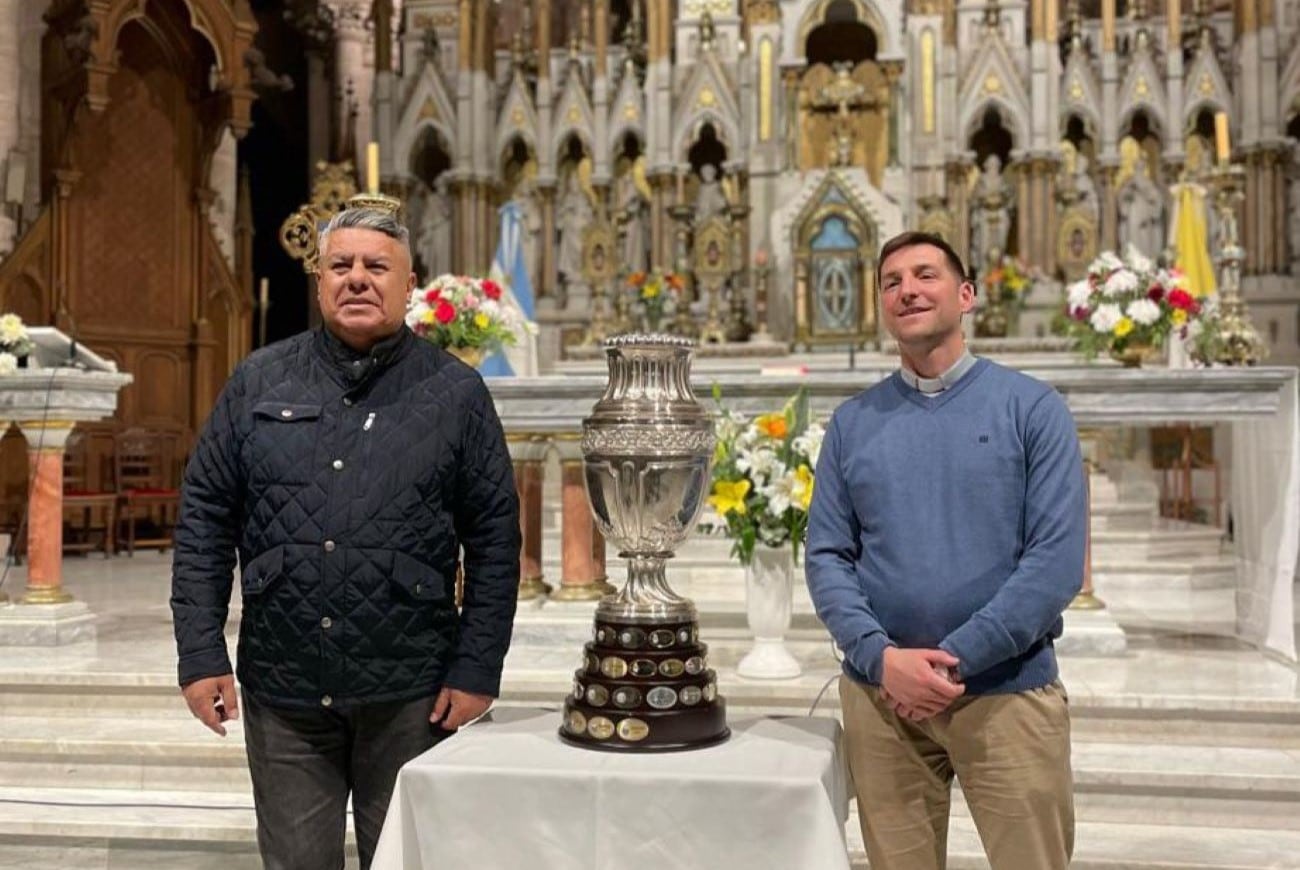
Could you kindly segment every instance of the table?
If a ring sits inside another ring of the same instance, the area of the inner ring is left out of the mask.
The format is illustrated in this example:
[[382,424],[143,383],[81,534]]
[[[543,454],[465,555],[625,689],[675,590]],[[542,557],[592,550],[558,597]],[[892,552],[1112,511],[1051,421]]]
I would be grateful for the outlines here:
[[556,735],[562,715],[557,711],[500,709],[405,765],[399,774],[372,870],[442,870],[447,867],[608,870],[641,867],[669,870],[677,868],[808,868],[849,870],[844,834],[849,792],[847,769],[841,754],[841,727],[833,717],[749,718],[731,722],[732,738],[722,745],[689,752],[631,755],[584,750],[562,743]]

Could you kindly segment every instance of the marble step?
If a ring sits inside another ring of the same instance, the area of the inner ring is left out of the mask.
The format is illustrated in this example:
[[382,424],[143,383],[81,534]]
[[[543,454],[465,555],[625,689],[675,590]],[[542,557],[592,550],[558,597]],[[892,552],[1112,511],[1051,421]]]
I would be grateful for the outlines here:
[[1224,588],[1234,586],[1236,581],[1236,561],[1230,553],[1225,553],[1188,559],[1176,557],[1157,560],[1142,560],[1093,557],[1093,578],[1098,589],[1147,591],[1152,590],[1203,590]]
[[[45,870],[177,870],[261,870],[262,864],[256,848],[256,821],[250,792],[209,789],[201,793],[154,790],[31,788],[0,787],[0,868],[41,868]],[[345,870],[357,870],[355,842],[349,825]]]
[[[1137,823],[1098,822],[1080,820],[1076,825],[1075,848],[1070,870],[1264,870],[1270,868],[1295,868],[1300,850],[1300,831],[1269,831],[1266,835],[1255,829],[1227,828],[1207,828],[1197,825],[1172,825]],[[974,825],[970,817],[955,812],[949,826],[947,867],[951,870],[990,870]],[[851,819],[845,830],[854,870],[865,870],[869,867],[856,824]]]
[[[1175,824],[1191,823],[1232,827],[1249,826],[1300,830],[1300,752],[1282,749],[1105,742],[1076,738],[1073,748],[1075,788],[1090,820],[1128,821],[1136,808],[1144,818]],[[0,717],[0,790],[38,785],[43,788],[104,789],[146,793],[162,791],[190,795],[179,804],[204,804],[207,792],[246,793],[250,789],[239,722],[234,722],[226,739],[209,734],[196,723],[99,719],[88,722]],[[746,712],[735,708],[736,695],[729,696],[736,717]]]

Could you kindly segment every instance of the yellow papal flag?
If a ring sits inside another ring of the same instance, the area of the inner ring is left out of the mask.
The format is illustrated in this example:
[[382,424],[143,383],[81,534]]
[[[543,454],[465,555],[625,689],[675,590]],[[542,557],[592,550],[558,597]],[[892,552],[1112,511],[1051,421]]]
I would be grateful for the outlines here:
[[1182,183],[1175,201],[1176,212],[1174,228],[1174,244],[1176,251],[1176,264],[1184,276],[1188,292],[1198,299],[1214,293],[1216,284],[1213,266],[1210,256],[1204,206],[1205,200],[1204,190],[1198,184]]

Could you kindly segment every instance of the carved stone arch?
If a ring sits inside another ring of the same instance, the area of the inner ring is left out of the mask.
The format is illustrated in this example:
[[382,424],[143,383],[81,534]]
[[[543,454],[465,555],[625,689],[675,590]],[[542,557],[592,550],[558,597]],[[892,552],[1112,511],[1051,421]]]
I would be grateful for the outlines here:
[[497,133],[495,150],[498,165],[500,165],[502,157],[512,146],[514,141],[519,140],[540,160],[541,154],[535,129],[527,124],[515,125],[502,124],[499,128]]
[[622,146],[629,134],[637,140],[642,155],[647,154],[648,144],[647,138],[642,130],[631,125],[625,125],[613,130],[609,138],[608,151],[611,167],[622,154]]
[[1058,140],[1066,135],[1071,118],[1076,117],[1082,122],[1086,135],[1095,142],[1099,142],[1101,138],[1102,126],[1100,114],[1093,111],[1092,107],[1081,104],[1073,104],[1062,109],[1058,119]]
[[1140,111],[1145,114],[1150,123],[1152,133],[1159,141],[1162,148],[1166,146],[1170,136],[1165,115],[1158,106],[1147,100],[1142,100],[1131,102],[1122,108],[1116,127],[1122,138],[1136,113]]
[[1028,123],[1016,106],[1004,98],[997,96],[989,96],[972,108],[963,124],[961,142],[969,142],[982,124],[988,110],[992,109],[1012,138],[1012,150],[1026,149],[1029,139]]
[[409,167],[417,149],[423,141],[426,131],[431,131],[437,138],[438,143],[448,155],[454,158],[455,133],[448,125],[434,119],[426,118],[419,122],[414,128],[407,152],[407,166]]
[[535,137],[531,135],[530,131],[520,129],[512,131],[500,144],[496,151],[495,166],[499,173],[507,163],[516,142],[521,143],[526,151],[536,159],[540,159]]
[[[1229,128],[1233,127],[1231,110],[1216,96],[1210,97],[1201,97],[1197,99],[1189,100],[1184,108],[1180,133],[1181,137],[1187,137],[1195,128],[1198,115],[1203,111],[1208,110],[1212,115],[1222,112],[1227,114],[1229,118]],[[1231,138],[1236,139],[1237,131],[1233,130]]]
[[[903,2],[880,3],[875,0],[850,0],[857,9],[859,21],[875,33],[877,41],[877,60],[894,60],[903,58],[906,46],[903,31]],[[783,13],[783,62],[799,60],[804,57],[807,38],[812,30],[824,23],[827,11],[835,0],[797,0],[793,7]]]
[[557,129],[552,136],[550,152],[557,166],[562,162],[563,150],[570,138],[577,138],[588,155],[592,156],[593,160],[596,153],[594,138],[590,130],[577,125],[567,125]]
[[699,138],[706,124],[712,125],[719,141],[726,147],[729,157],[733,158],[743,152],[743,142],[736,123],[721,113],[710,110],[700,110],[689,115],[679,127],[673,144],[672,153],[679,162],[686,162],[691,147]]

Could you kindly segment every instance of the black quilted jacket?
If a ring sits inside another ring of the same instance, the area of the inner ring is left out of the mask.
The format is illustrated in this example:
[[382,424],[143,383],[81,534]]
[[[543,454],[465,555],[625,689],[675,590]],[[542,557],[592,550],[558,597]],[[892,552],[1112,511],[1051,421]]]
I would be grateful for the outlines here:
[[[478,373],[404,329],[361,358],[324,331],[308,332],[258,351],[239,365],[219,398],[186,467],[173,567],[172,604],[181,683],[231,672],[224,636],[236,551],[242,568],[242,613],[237,674],[244,689],[263,702],[285,706],[343,706],[363,702],[408,700],[432,694],[442,685],[495,696],[511,634],[517,592],[520,540],[517,496],[504,435],[487,389]],[[464,547],[464,607],[458,615],[454,601],[456,562]]]

